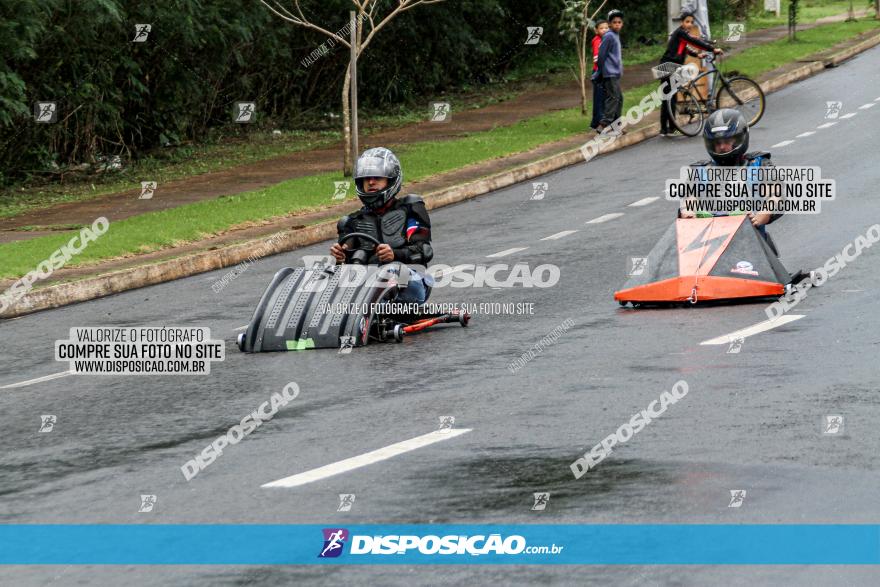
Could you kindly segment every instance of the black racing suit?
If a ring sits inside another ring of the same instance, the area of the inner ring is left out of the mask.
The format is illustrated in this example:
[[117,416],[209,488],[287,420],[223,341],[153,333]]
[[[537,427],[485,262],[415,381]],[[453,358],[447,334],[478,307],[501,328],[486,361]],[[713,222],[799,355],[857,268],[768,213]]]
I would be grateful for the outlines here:
[[[409,195],[399,199],[393,199],[384,207],[376,211],[364,207],[352,214],[341,218],[337,224],[337,231],[340,236],[356,232],[368,234],[380,242],[389,245],[394,253],[394,260],[406,264],[411,264],[426,267],[433,257],[430,219],[423,200],[418,195]],[[433,281],[430,276],[413,271],[408,288],[398,297],[398,301],[411,301],[422,303],[427,299]],[[374,244],[363,239],[356,237],[348,241],[348,246],[352,248],[375,249]],[[367,264],[379,264],[378,258],[374,250],[367,257]]]

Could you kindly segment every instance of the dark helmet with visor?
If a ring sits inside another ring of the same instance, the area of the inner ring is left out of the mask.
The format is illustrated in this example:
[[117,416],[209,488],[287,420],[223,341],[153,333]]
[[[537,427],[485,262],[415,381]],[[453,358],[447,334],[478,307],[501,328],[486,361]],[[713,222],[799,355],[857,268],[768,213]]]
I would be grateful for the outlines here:
[[[373,210],[381,208],[397,195],[401,188],[402,182],[402,172],[399,160],[390,149],[380,147],[366,150],[357,160],[354,175],[357,195],[365,206]],[[384,189],[374,192],[365,192],[364,179],[370,177],[382,177],[387,178],[388,184]]]
[[703,130],[704,143],[707,151],[717,165],[726,166],[738,165],[747,151],[749,143],[749,128],[745,117],[739,112],[733,109],[721,109],[712,113],[706,121]]

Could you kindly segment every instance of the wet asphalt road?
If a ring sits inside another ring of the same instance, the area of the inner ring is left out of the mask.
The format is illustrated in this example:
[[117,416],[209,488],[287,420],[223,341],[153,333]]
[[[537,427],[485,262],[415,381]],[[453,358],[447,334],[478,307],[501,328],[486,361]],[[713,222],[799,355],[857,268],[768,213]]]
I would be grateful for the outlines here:
[[[531,182],[432,213],[437,263],[555,263],[561,267],[561,283],[549,289],[436,289],[432,301],[534,303],[534,315],[474,315],[471,328],[447,327],[409,338],[401,345],[373,345],[344,356],[330,351],[243,356],[233,343],[275,270],[300,263],[302,255],[324,253],[325,244],[259,261],[217,295],[210,288],[225,270],[1,323],[0,387],[65,370],[53,360],[53,343],[76,326],[200,326],[227,341],[227,358],[204,377],[73,376],[0,391],[0,417],[7,441],[0,457],[0,517],[13,523],[880,523],[878,454],[880,319],[875,295],[880,287],[880,250],[869,249],[821,288],[811,291],[794,312],[805,318],[746,339],[740,353],[698,343],[762,321],[766,304],[658,310],[620,309],[611,296],[626,280],[628,258],[645,256],[674,217],[674,204],[662,198],[663,180],[677,176],[679,166],[705,157],[700,140],[655,140],[546,176],[547,196],[533,201]],[[837,182],[838,197],[817,216],[787,216],[770,228],[788,270],[817,267],[879,220],[880,47],[855,59],[768,97],[768,112],[752,133],[752,149],[765,149],[785,139],[796,142],[772,150],[776,165],[818,165]],[[158,567],[14,567],[2,572],[16,584],[265,585],[306,581],[365,584],[448,584],[470,581],[703,585],[877,583],[880,571],[864,567],[406,567]],[[431,432],[445,414],[472,433],[295,489],[261,489],[259,485]],[[178,467],[291,380],[303,390],[295,401],[188,483]],[[681,379],[688,381],[689,394],[583,478],[574,480],[568,464]],[[569,318],[572,328],[514,375],[506,366]],[[826,101],[834,100],[855,116],[823,129]],[[834,437],[821,434],[822,417],[828,414],[844,415],[844,431]],[[551,492],[545,512],[530,512],[535,491]],[[352,512],[336,512],[340,492],[357,494]],[[154,512],[138,514],[141,493],[158,495]],[[742,508],[728,508],[730,489],[748,490]],[[59,418],[52,433],[38,433],[41,413]],[[516,247],[528,248],[494,261],[485,256]],[[622,216],[595,225],[587,221],[621,211]],[[661,198],[640,208],[627,205],[652,195]],[[567,229],[579,232],[554,240],[539,240]]]

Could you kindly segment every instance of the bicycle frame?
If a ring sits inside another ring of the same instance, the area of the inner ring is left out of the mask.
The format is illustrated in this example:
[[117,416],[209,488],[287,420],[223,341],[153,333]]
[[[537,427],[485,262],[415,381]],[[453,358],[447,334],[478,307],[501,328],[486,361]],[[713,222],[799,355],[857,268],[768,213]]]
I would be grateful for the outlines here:
[[[689,82],[685,87],[690,90],[694,90],[699,80],[707,76],[711,76],[706,99],[704,101],[709,112],[713,111],[715,107],[715,96],[719,80],[724,87],[730,86],[727,79],[717,67],[715,63],[715,56],[710,54],[707,60],[709,65],[708,69]],[[717,73],[717,77],[712,75]]]

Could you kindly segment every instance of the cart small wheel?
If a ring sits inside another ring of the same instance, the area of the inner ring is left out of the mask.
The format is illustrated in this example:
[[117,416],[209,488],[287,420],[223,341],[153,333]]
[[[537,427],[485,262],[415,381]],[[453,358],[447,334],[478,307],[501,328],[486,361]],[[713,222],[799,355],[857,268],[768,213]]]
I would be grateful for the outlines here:
[[791,294],[793,289],[791,284],[786,284],[784,287],[784,292],[786,296]]
[[396,324],[393,329],[393,337],[395,341],[399,343],[403,341],[405,333],[403,324]]
[[628,303],[629,302],[625,301],[620,300],[619,303],[620,306],[625,307]]
[[237,337],[237,344],[240,351],[244,351],[245,333],[239,333]]
[[470,319],[470,314],[466,312],[463,312],[459,314],[458,318],[459,322],[462,327],[467,327]]
[[814,287],[818,287],[820,286],[816,284],[816,272],[811,270],[809,273],[809,279],[811,283]]

